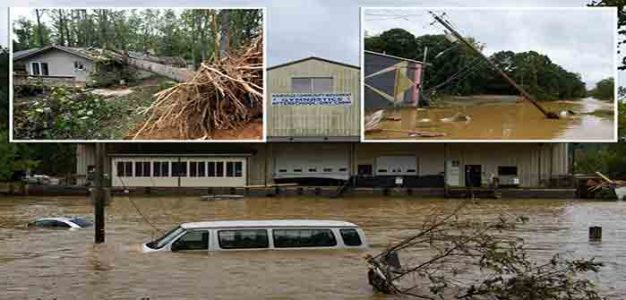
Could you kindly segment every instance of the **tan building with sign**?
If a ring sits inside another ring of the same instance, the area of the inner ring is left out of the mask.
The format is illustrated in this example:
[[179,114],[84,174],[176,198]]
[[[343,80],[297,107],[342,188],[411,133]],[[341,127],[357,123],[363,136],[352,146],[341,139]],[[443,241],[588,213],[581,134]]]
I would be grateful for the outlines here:
[[[360,75],[359,67],[316,57],[310,57],[299,60],[275,66],[268,68],[267,97],[267,134],[268,141],[360,141],[360,135]],[[319,95],[327,95],[327,101],[310,101],[306,96]],[[295,100],[283,105],[285,98],[291,98]]]

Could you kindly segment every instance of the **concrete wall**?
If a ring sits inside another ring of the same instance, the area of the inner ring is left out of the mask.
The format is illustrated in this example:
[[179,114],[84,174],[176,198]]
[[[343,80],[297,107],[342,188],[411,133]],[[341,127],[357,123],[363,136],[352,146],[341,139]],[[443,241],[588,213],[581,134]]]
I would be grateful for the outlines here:
[[[295,137],[317,137],[321,139],[325,137],[347,137],[357,141],[360,135],[360,86],[359,69],[343,65],[315,59],[309,59],[304,61],[268,70],[267,95],[267,121],[268,139]],[[333,77],[333,93],[351,93],[352,105],[316,105],[312,106],[294,105],[275,106],[271,105],[271,95],[275,93],[292,93],[291,81],[293,77]]]
[[[70,76],[75,77],[75,80],[83,82],[88,80],[90,72],[93,70],[93,64],[91,61],[79,56],[74,55],[57,49],[52,49],[45,52],[28,58],[23,60],[28,74],[33,75],[32,64],[34,62],[44,62],[48,64],[49,76]],[[81,62],[85,68],[85,70],[75,70],[74,65],[75,60]]]

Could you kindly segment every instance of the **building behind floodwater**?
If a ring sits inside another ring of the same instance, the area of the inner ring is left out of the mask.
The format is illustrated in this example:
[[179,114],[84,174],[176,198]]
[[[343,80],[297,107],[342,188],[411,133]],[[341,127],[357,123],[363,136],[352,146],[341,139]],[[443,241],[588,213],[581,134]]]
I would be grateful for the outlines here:
[[[107,170],[111,175],[112,187],[190,187],[194,188],[268,186],[278,183],[297,183],[301,185],[341,185],[347,182],[350,187],[385,187],[428,188],[487,186],[497,177],[501,186],[532,188],[541,187],[557,187],[569,176],[567,144],[542,143],[360,143],[360,84],[359,67],[312,57],[277,66],[268,69],[267,100],[267,143],[182,143],[178,144],[158,143],[124,143],[107,145],[108,160]],[[77,165],[78,185],[86,184],[89,172],[95,166],[95,148],[93,144],[82,144],[77,149]]]

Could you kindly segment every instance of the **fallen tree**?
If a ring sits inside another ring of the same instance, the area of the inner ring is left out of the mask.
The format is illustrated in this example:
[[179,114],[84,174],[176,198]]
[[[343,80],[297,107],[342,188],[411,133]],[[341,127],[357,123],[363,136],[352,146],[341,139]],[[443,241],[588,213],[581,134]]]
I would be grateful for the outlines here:
[[[603,264],[593,260],[577,259],[566,259],[557,254],[545,262],[541,263],[531,260],[525,247],[523,239],[511,237],[506,234],[527,221],[525,217],[501,217],[494,221],[485,222],[468,220],[461,220],[458,216],[464,205],[462,205],[449,215],[439,218],[435,216],[425,222],[420,232],[404,239],[375,256],[365,256],[369,266],[368,278],[371,285],[378,291],[388,294],[399,294],[424,299],[603,299],[597,292],[592,282],[582,276],[586,272],[597,272]],[[420,257],[414,260],[408,259],[402,264],[398,256],[401,251],[409,257]]]
[[228,55],[213,63],[203,63],[193,75],[185,78],[186,74],[182,74],[185,81],[155,94],[156,98],[152,105],[145,110],[148,117],[145,123],[131,136],[134,140],[143,134],[148,135],[153,131],[163,128],[176,128],[181,139],[211,139],[216,130],[236,129],[252,119],[262,115],[263,95],[263,46],[262,33],[250,43],[251,44],[239,53]]

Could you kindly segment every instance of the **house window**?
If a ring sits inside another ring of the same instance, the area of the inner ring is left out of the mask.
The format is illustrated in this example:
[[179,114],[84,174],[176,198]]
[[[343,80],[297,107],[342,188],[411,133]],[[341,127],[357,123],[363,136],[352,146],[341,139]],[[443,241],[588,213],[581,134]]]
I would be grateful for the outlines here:
[[116,165],[117,169],[117,176],[120,177],[132,177],[133,175],[133,162],[131,161],[118,161]]
[[74,64],[74,68],[75,70],[79,70],[81,71],[85,70],[85,68],[82,62],[80,61],[75,61]]
[[151,166],[150,162],[146,161],[139,161],[135,162],[135,176],[138,177],[150,177],[151,169],[150,171]]
[[242,177],[242,162],[227,162],[226,165],[226,177]]
[[44,62],[32,62],[31,66],[32,68],[32,75],[45,76],[49,75],[49,73],[48,64]]
[[292,93],[333,93],[333,77],[297,77],[292,79]]

